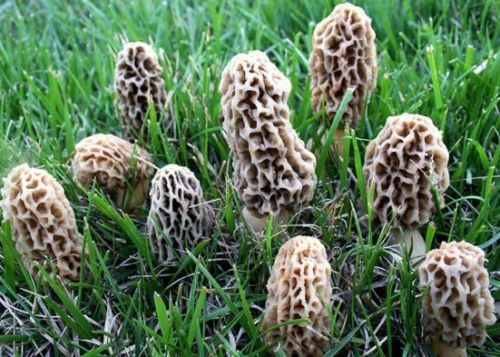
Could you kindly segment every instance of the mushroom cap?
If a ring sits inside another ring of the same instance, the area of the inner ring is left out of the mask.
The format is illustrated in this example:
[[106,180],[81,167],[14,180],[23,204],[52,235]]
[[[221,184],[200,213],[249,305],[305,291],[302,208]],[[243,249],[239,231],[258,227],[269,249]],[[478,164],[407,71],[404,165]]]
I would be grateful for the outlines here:
[[371,20],[365,13],[363,9],[348,3],[344,3],[336,6],[331,14],[317,25],[314,32],[312,41],[313,47],[309,61],[309,65],[312,79],[311,85],[312,89],[311,103],[314,112],[319,112],[325,107],[327,117],[332,120],[339,107],[347,88],[354,88],[353,97],[344,113],[343,124],[353,128],[357,126],[368,94],[375,87],[378,70],[376,54],[375,33],[371,26]]
[[117,54],[115,73],[115,82],[114,86],[116,95],[116,100],[121,120],[125,130],[125,137],[131,141],[138,136],[145,120],[148,107],[148,100],[151,100],[159,117],[161,111],[166,104],[167,98],[164,81],[161,76],[162,72],[162,68],[159,64],[157,55],[151,46],[142,42],[133,42],[125,44],[123,49]]
[[76,180],[86,187],[90,187],[94,180],[103,191],[110,194],[116,204],[123,208],[127,207],[132,209],[140,205],[144,202],[149,186],[151,176],[153,172],[150,155],[145,150],[111,134],[95,134],[80,141],[75,147],[75,152],[72,162],[72,169]]
[[74,213],[64,193],[63,189],[53,176],[41,169],[31,168],[25,163],[12,169],[4,181],[1,205],[4,220],[10,220],[12,225],[12,235],[17,250],[21,253],[23,261],[28,270],[33,273],[37,272],[35,262],[43,263],[47,257],[51,259],[59,274],[63,279],[78,280],[82,242],[82,236],[78,233]]
[[432,189],[433,184],[437,189],[440,203],[443,204],[444,200],[442,195],[449,185],[448,161],[449,155],[440,132],[434,125],[431,119],[422,115],[406,114],[389,117],[383,129],[367,146],[363,171],[368,189],[375,184],[375,193],[373,205],[373,218],[377,221],[388,222],[394,214],[398,224],[405,228],[416,228],[428,222],[435,210]]
[[263,324],[263,330],[295,319],[308,318],[311,323],[288,324],[268,332],[264,338],[265,343],[273,345],[279,343],[287,355],[300,356],[323,356],[330,345],[328,339],[331,320],[327,307],[332,295],[331,267],[328,260],[325,248],[319,240],[312,237],[298,236],[287,241],[279,250],[267,286],[268,293]]
[[283,210],[293,211],[312,199],[316,182],[315,168],[317,159],[304,147],[304,143],[293,129],[289,121],[289,110],[287,101],[291,88],[290,82],[268,58],[265,54],[259,51],[253,51],[248,53],[236,55],[227,65],[223,72],[220,85],[223,131],[228,144],[233,153],[234,184],[238,195],[249,212],[258,218],[272,214],[278,217]]
[[151,206],[147,222],[150,246],[160,262],[170,261],[174,259],[177,254],[184,256],[186,249],[193,249],[201,239],[209,234],[214,222],[214,213],[211,206],[204,201],[202,189],[200,183],[191,170],[174,164],[170,164],[157,171],[153,179],[150,192]]
[[484,266],[485,260],[485,254],[480,248],[464,241],[459,242],[441,243],[440,249],[435,249],[426,254],[426,258],[419,269],[420,286],[424,288],[429,287],[429,294],[425,296],[423,302],[424,326],[433,338],[450,347],[457,348],[465,348],[466,346],[483,344],[486,336],[485,328],[495,323],[494,301],[488,289],[489,283],[488,272]]

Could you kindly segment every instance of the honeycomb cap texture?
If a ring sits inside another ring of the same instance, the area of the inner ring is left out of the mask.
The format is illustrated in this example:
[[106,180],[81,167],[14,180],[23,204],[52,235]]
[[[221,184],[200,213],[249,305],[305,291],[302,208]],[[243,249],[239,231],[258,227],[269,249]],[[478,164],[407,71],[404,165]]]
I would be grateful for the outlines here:
[[313,36],[313,49],[309,60],[309,64],[312,80],[312,96],[311,100],[313,111],[318,112],[325,108],[326,116],[331,121],[339,107],[347,88],[354,88],[353,96],[343,116],[343,124],[353,128],[357,126],[361,116],[366,99],[370,91],[375,88],[378,69],[377,64],[375,38],[375,33],[371,26],[371,20],[365,13],[363,9],[348,3],[344,3],[336,6],[331,14],[316,26]]
[[289,111],[287,100],[291,90],[290,82],[269,59],[263,52],[253,51],[233,57],[224,70],[220,84],[223,131],[229,146],[233,153],[234,184],[240,198],[249,212],[257,217],[264,217],[273,214],[277,216],[284,211],[295,211],[300,205],[308,202],[312,199],[316,183],[316,157],[304,147],[304,142],[299,138],[289,122]]
[[72,168],[75,179],[87,188],[91,186],[94,180],[101,189],[108,194],[119,207],[132,209],[140,205],[145,201],[153,171],[150,155],[145,150],[111,134],[95,134],[80,141],[75,147],[75,152],[72,162]]
[[375,221],[388,222],[394,214],[398,223],[405,228],[416,228],[428,222],[431,218],[435,210],[432,192],[432,185],[436,186],[441,206],[444,202],[443,194],[449,185],[448,161],[449,155],[440,132],[434,125],[430,118],[415,114],[404,114],[388,118],[384,127],[375,139],[370,142],[366,150],[364,167],[363,169],[368,189],[374,184],[375,192],[373,207],[373,217]]
[[170,164],[157,171],[153,179],[150,193],[151,205],[147,223],[151,249],[161,262],[172,261],[177,255],[184,256],[186,248],[192,250],[202,238],[209,234],[214,222],[214,213],[210,205],[204,201],[201,185],[193,173],[188,168]]
[[82,245],[82,236],[78,233],[74,213],[61,186],[52,175],[41,169],[31,168],[25,163],[12,169],[4,181],[1,205],[4,220],[10,220],[12,225],[12,235],[17,250],[21,253],[23,261],[29,271],[33,273],[38,272],[34,262],[43,263],[47,257],[52,261],[62,279],[78,280]]
[[284,243],[278,253],[267,286],[268,293],[263,324],[263,329],[295,319],[308,318],[311,323],[288,324],[267,333],[264,338],[265,343],[272,345],[280,344],[288,356],[323,356],[330,346],[328,339],[331,322],[330,316],[325,305],[330,303],[332,292],[331,269],[324,246],[318,239],[304,236],[297,236]]
[[419,268],[420,287],[424,288],[429,287],[429,294],[425,296],[423,303],[424,326],[432,337],[453,348],[464,348],[471,345],[480,345],[484,343],[486,336],[486,327],[495,323],[496,319],[495,314],[494,301],[489,290],[489,280],[488,273],[485,267],[485,254],[480,248],[466,242],[441,243],[440,249],[435,249],[427,253],[425,261]]
[[[148,107],[148,100],[151,100],[156,110],[157,117],[160,118],[161,111],[166,104],[167,98],[164,81],[161,76],[162,70],[156,54],[151,46],[142,42],[135,42],[131,43],[127,43],[121,51],[117,54],[115,73],[115,82],[114,86],[116,95],[116,100],[120,116],[125,132],[125,137],[131,141],[139,136],[143,124],[146,120],[146,115]],[[144,132],[147,137],[147,126]]]

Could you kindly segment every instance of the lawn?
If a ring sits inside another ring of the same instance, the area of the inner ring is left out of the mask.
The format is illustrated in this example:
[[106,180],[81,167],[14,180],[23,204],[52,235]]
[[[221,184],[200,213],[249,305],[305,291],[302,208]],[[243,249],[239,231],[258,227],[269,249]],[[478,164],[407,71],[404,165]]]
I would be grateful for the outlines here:
[[[30,277],[13,245],[9,222],[0,227],[0,355],[96,356],[100,355],[187,356],[259,356],[269,349],[262,341],[261,325],[266,296],[266,283],[279,246],[291,236],[308,235],[320,238],[326,247],[333,274],[331,356],[403,356],[432,355],[425,343],[421,320],[422,293],[418,288],[418,275],[406,256],[401,259],[387,240],[387,229],[369,224],[363,207],[370,207],[370,194],[365,189],[362,168],[366,146],[384,126],[386,117],[406,112],[427,115],[441,131],[449,153],[450,186],[445,193],[445,203],[431,222],[420,230],[433,249],[443,241],[465,240],[482,248],[486,254],[493,298],[500,301],[500,123],[499,106],[500,72],[500,33],[499,4],[493,0],[418,1],[402,0],[353,1],[365,9],[375,29],[379,70],[377,84],[364,111],[360,125],[347,142],[348,155],[342,164],[336,155],[327,156],[319,172],[315,198],[285,226],[269,226],[261,240],[255,237],[241,219],[242,205],[232,185],[232,157],[221,130],[219,83],[224,66],[236,53],[262,49],[293,84],[290,99],[291,122],[301,139],[321,150],[317,119],[312,112],[308,63],[314,26],[331,12],[337,1],[281,0],[129,1],[20,1],[4,0],[0,4],[0,176],[5,177],[11,168],[24,162],[46,169],[61,183],[77,217],[78,229],[85,239],[86,271],[79,282],[64,283],[48,273]],[[126,215],[95,187],[88,192],[74,182],[69,165],[77,141],[97,132],[121,135],[121,126],[113,96],[115,56],[126,41],[145,41],[158,50],[169,101],[168,111],[177,129],[169,139],[163,129],[153,128],[147,141],[138,143],[150,152],[157,167],[173,162],[193,169],[216,213],[215,232],[182,260],[161,266],[150,255],[145,227],[148,207]],[[470,356],[500,356],[500,323],[489,327],[485,345],[468,349]]]

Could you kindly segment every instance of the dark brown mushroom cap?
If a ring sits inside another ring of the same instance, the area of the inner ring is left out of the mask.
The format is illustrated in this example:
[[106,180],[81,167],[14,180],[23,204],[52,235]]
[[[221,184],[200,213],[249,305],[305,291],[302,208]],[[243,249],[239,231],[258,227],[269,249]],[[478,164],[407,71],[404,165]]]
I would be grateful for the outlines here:
[[116,95],[116,100],[121,120],[125,130],[125,137],[129,140],[133,141],[141,131],[143,124],[146,119],[146,115],[148,107],[148,100],[151,100],[156,110],[158,118],[161,111],[166,104],[167,98],[164,81],[161,76],[162,70],[156,54],[151,46],[142,42],[134,42],[132,43],[127,43],[117,56],[115,72],[115,82],[114,86]]
[[176,255],[183,256],[186,249],[192,250],[202,239],[207,237],[214,223],[214,213],[211,206],[204,199],[200,183],[192,171],[185,167],[170,164],[157,171],[153,179],[150,192],[151,206],[147,222],[150,246],[153,252],[161,262],[173,260]]

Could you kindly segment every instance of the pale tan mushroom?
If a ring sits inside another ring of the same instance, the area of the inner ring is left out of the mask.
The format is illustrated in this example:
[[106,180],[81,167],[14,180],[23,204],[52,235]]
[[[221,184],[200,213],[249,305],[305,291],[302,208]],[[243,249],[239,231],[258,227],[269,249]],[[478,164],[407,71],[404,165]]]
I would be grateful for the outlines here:
[[[317,238],[302,236],[297,236],[283,244],[276,257],[271,275],[267,284],[268,293],[263,324],[263,329],[270,329],[263,338],[266,343],[274,346],[279,344],[288,356],[323,356],[330,346],[329,335],[331,323],[331,319],[328,308],[332,294],[331,267],[323,244]],[[302,323],[284,324],[289,320],[308,318],[310,322]],[[272,327],[280,324],[284,325],[272,330]]]
[[441,243],[440,249],[435,249],[427,253],[425,261],[419,266],[420,287],[430,289],[423,302],[423,326],[428,333],[438,357],[451,357],[466,356],[466,346],[482,345],[486,337],[486,327],[494,324],[496,320],[494,305],[494,301],[489,290],[489,281],[488,272],[484,266],[485,262],[485,254],[480,248],[463,241],[459,242]]
[[312,90],[311,104],[315,113],[325,110],[325,122],[330,125],[348,88],[354,88],[353,96],[345,112],[340,126],[335,134],[337,148],[342,153],[344,127],[355,128],[358,124],[367,98],[370,92],[375,88],[378,69],[377,64],[375,38],[375,33],[371,26],[371,20],[365,13],[363,9],[348,3],[344,3],[336,6],[331,14],[317,25],[314,32],[312,41],[313,47],[309,60],[309,64],[312,80],[311,84]]
[[142,130],[146,138],[148,134],[148,126],[144,125],[147,120],[146,115],[148,108],[148,101],[152,102],[154,106],[158,120],[162,122],[160,116],[162,110],[165,106],[167,101],[167,96],[163,78],[161,77],[162,69],[158,62],[157,55],[151,46],[142,42],[126,43],[124,47],[117,55],[115,74],[115,82],[114,86],[116,94],[116,99],[119,112],[125,132],[125,137],[131,141],[138,137]]
[[21,253],[24,264],[30,272],[34,273],[38,271],[36,263],[43,263],[47,257],[52,261],[59,275],[64,279],[79,280],[80,258],[83,240],[77,229],[74,213],[66,197],[63,189],[53,176],[41,169],[31,168],[25,163],[12,169],[4,181],[1,205],[4,220],[10,220],[12,225],[12,236],[17,250]]
[[235,56],[227,65],[223,72],[220,85],[223,129],[225,137],[233,154],[234,184],[237,192],[245,207],[244,212],[245,220],[256,233],[262,231],[268,216],[272,215],[279,220],[287,220],[289,214],[297,210],[312,199],[316,183],[315,167],[316,159],[304,146],[303,142],[291,126],[287,101],[291,88],[290,82],[269,59],[263,52],[254,51]]
[[177,256],[184,256],[186,248],[192,250],[202,239],[207,237],[214,223],[214,213],[211,206],[204,199],[200,183],[193,173],[188,168],[170,164],[157,171],[153,179],[150,193],[151,205],[147,223],[149,235],[149,241],[153,252],[161,262],[171,261]]
[[401,114],[403,115],[389,117],[384,127],[374,140],[367,146],[363,170],[368,190],[374,185],[375,192],[372,212],[372,216],[375,221],[385,223],[394,218],[394,223],[403,229],[403,236],[397,239],[406,242],[407,247],[413,246],[412,259],[416,259],[425,255],[425,244],[422,236],[417,228],[429,222],[436,209],[431,188],[435,186],[440,205],[444,203],[443,194],[449,185],[448,160],[448,150],[443,142],[441,133],[434,125],[430,118],[415,114]]
[[75,152],[72,162],[72,169],[76,180],[88,188],[95,181],[102,190],[110,195],[114,202],[120,207],[126,209],[133,209],[141,205],[145,200],[149,187],[150,179],[153,172],[150,155],[145,150],[111,134],[96,134],[83,139],[75,146]]

